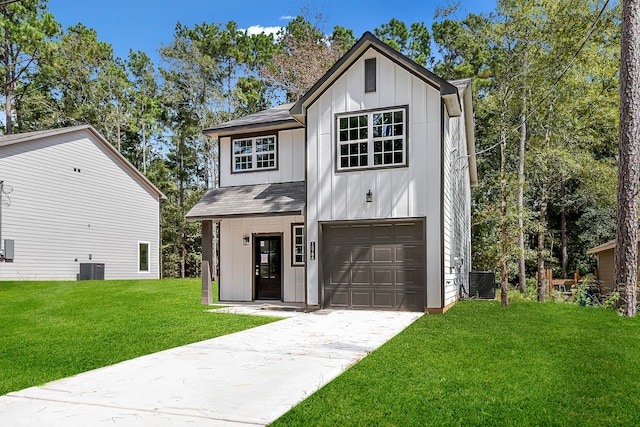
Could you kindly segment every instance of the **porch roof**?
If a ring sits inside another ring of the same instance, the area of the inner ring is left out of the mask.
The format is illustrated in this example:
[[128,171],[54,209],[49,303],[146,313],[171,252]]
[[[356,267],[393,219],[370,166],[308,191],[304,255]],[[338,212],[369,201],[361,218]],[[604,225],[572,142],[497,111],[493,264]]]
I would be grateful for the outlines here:
[[209,190],[195,206],[186,215],[187,220],[193,221],[240,217],[276,215],[280,216],[287,215],[302,215],[305,205],[305,181],[293,182],[226,187]]

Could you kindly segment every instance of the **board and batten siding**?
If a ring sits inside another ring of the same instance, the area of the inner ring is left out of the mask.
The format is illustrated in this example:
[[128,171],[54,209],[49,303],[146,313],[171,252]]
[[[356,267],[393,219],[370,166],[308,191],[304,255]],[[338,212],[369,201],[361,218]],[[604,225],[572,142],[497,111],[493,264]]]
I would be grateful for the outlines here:
[[[304,137],[304,129],[289,130],[273,131],[277,136],[277,169],[269,170],[232,173],[233,156],[231,137],[220,137],[220,186],[224,187],[284,182],[304,181],[304,160],[305,156]],[[242,139],[241,135],[235,139]]]
[[[220,272],[219,285],[221,301],[254,301],[253,286],[255,269],[253,264],[254,248],[253,236],[257,234],[282,235],[282,268],[281,277],[283,286],[282,301],[301,303],[305,302],[304,291],[304,266],[292,266],[292,224],[304,222],[304,216],[274,216],[270,217],[259,217],[224,219],[220,221],[220,247],[224,249],[220,255]],[[243,236],[252,236],[249,245],[244,245]]]
[[[426,218],[427,256],[427,307],[441,307],[441,246],[440,242],[441,146],[441,100],[439,91],[373,49],[369,49],[319,97],[307,109],[306,125],[307,129],[307,250],[313,241],[319,251],[319,221],[360,220],[398,218]],[[408,167],[354,171],[336,173],[334,163],[336,156],[335,127],[335,114],[408,105]],[[307,258],[308,304],[318,304],[319,276],[318,258],[311,260]],[[378,86],[376,92],[364,93],[364,60],[376,57]],[[367,204],[365,196],[370,189],[374,200]]]
[[[159,197],[138,182],[130,170],[114,160],[113,155],[87,130],[78,130],[0,147],[0,179],[14,190],[9,194],[11,205],[3,209],[3,239],[15,239],[15,261],[0,263],[0,280],[76,280],[80,263],[105,263],[105,279],[159,278]],[[149,242],[149,272],[138,272],[138,242]]]

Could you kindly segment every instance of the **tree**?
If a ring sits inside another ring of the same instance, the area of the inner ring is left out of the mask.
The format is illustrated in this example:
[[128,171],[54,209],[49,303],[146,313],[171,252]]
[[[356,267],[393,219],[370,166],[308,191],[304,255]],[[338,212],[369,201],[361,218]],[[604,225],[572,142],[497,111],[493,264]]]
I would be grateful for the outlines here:
[[122,117],[114,109],[113,101],[123,102],[126,74],[123,64],[114,60],[112,46],[98,40],[96,31],[79,24],[69,28],[57,41],[51,41],[41,59],[31,84],[33,90],[29,92],[23,101],[23,115],[29,123],[38,123],[41,128],[53,128],[83,124],[91,124],[113,142],[117,142],[118,131],[122,129]]
[[143,174],[147,175],[147,166],[150,162],[151,152],[151,143],[154,138],[159,138],[163,130],[162,124],[163,108],[160,97],[160,88],[153,64],[147,54],[140,51],[136,52],[130,51],[127,66],[132,80],[129,95],[132,108],[129,128],[134,134],[139,136],[139,144],[133,157],[133,164],[142,169]]
[[5,109],[5,134],[13,134],[13,124],[14,116],[17,116],[17,122],[20,122],[20,110],[14,111],[13,107],[15,102],[18,90],[24,90],[28,83],[23,80],[37,64],[44,49],[47,39],[57,34],[59,30],[59,25],[48,11],[45,2],[41,0],[23,0],[19,2],[5,3],[0,5],[0,28],[2,28],[2,48],[0,54],[0,80]]
[[638,232],[638,193],[640,189],[640,47],[638,43],[640,36],[640,2],[636,0],[625,0],[623,4],[620,73],[620,130],[619,153],[618,188],[617,196],[618,206],[616,237],[617,241],[614,257],[616,286],[622,296],[621,310],[626,317],[635,317],[637,310],[637,297],[636,292],[637,282]]
[[320,79],[339,57],[339,52],[343,51],[349,40],[344,31],[338,30],[336,37],[327,39],[321,29],[301,16],[298,16],[287,24],[278,34],[278,43],[271,63],[263,65],[261,69],[261,75],[268,83],[284,93],[286,99],[291,102],[297,100]]
[[164,81],[162,98],[166,108],[165,124],[171,131],[168,140],[169,144],[166,165],[175,185],[163,207],[163,221],[166,225],[163,230],[164,243],[170,250],[163,252],[163,270],[170,275],[186,277],[198,270],[197,262],[189,258],[194,251],[198,252],[196,240],[198,229],[196,224],[186,222],[185,215],[202,193],[202,189],[210,187],[211,181],[216,175],[213,167],[206,159],[214,158],[215,153],[208,140],[200,131],[216,121],[216,113],[224,109],[224,98],[219,64],[205,52],[203,39],[194,36],[193,32],[187,27],[177,24],[173,41],[159,50],[163,64],[160,71]]
[[[601,243],[611,230],[611,213],[615,208],[610,196],[611,188],[603,189],[611,182],[613,153],[610,143],[617,131],[615,92],[617,86],[616,67],[617,26],[616,9],[605,7],[604,1],[584,2],[573,0],[532,2],[500,0],[495,14],[474,19],[470,16],[459,22],[443,21],[438,29],[433,31],[440,51],[446,54],[435,66],[449,77],[474,77],[476,133],[480,182],[474,193],[474,268],[495,269],[511,276],[512,272],[524,269],[526,274],[553,268],[559,271],[579,267],[585,274],[594,262],[585,253],[587,249]],[[522,229],[524,248],[515,242]],[[540,279],[537,290],[547,290]],[[501,277],[504,287],[512,278]],[[466,42],[469,33],[476,42]],[[522,204],[517,201],[522,190]],[[469,74],[455,74],[466,70]],[[504,204],[507,209],[496,209]]]
[[382,24],[381,27],[374,29],[374,34],[384,42],[393,48],[411,59],[421,65],[426,66],[430,59],[431,49],[431,36],[426,26],[422,23],[414,22],[408,29],[405,23],[393,18],[386,24]]

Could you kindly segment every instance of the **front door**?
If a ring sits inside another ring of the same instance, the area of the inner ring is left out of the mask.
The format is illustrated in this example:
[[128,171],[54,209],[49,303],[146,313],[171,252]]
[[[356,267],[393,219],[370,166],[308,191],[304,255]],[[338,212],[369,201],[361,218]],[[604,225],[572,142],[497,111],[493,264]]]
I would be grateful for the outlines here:
[[267,299],[272,300],[281,300],[281,284],[281,236],[256,236],[254,240],[255,244],[255,300],[262,300]]

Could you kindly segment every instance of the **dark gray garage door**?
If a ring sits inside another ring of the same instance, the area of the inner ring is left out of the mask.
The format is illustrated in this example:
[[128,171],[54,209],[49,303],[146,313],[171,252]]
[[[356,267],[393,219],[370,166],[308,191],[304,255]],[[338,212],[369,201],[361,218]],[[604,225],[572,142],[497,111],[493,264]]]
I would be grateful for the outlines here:
[[381,221],[361,223],[327,223],[322,225],[322,256],[323,278],[322,295],[323,307],[334,308],[402,310],[423,311],[425,304],[426,277],[425,272],[425,237],[423,220],[391,222]]

